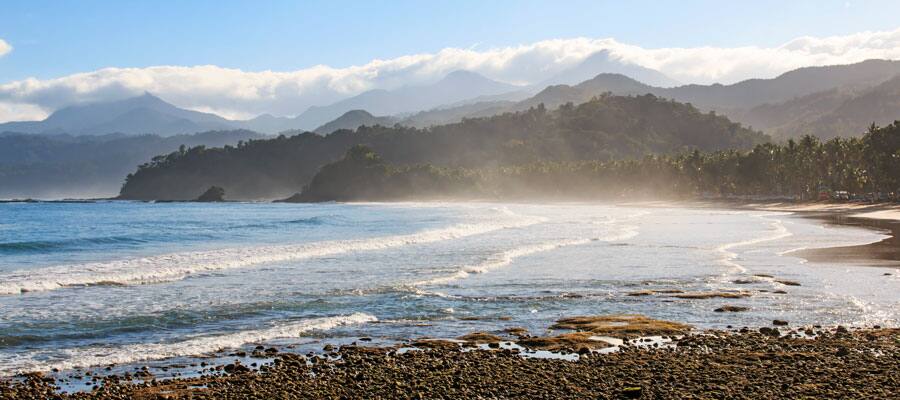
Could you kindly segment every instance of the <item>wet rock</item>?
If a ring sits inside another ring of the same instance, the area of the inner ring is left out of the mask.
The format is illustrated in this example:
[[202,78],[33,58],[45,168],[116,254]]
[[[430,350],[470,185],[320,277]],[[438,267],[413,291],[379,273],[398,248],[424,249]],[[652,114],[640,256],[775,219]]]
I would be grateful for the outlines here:
[[777,319],[772,321],[773,325],[778,326],[786,326],[790,323],[786,322],[788,321],[780,320]]
[[780,332],[777,328],[761,327],[760,329],[759,327],[759,332],[764,335],[769,336],[777,337],[780,336]]
[[674,294],[673,297],[684,299],[704,299],[721,298],[732,299],[749,297],[753,294],[744,291],[738,292],[707,291],[703,292],[691,292]]
[[725,305],[715,309],[714,312],[740,312],[747,311],[750,309],[747,307],[739,306]]
[[224,372],[231,374],[237,374],[250,372],[251,370],[247,367],[239,363],[234,363],[236,364],[227,364],[224,368]]

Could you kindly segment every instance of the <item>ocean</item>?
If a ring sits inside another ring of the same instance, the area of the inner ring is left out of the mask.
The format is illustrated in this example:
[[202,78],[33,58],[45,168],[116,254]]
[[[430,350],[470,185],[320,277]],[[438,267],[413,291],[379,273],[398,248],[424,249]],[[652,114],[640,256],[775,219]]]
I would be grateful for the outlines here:
[[[829,225],[788,213],[667,206],[580,204],[412,203],[317,204],[96,202],[92,203],[0,203],[0,376],[29,371],[194,359],[219,350],[271,344],[307,349],[371,338],[375,344],[422,337],[450,338],[474,331],[493,331],[520,326],[542,334],[555,320],[565,316],[631,313],[688,323],[700,328],[767,327],[777,318],[792,324],[900,326],[900,278],[894,269],[808,262],[793,255],[796,250],[870,243],[886,238],[884,233],[862,228]],[[678,293],[744,293],[741,298],[681,298]],[[749,307],[745,313],[714,312],[722,304]]]

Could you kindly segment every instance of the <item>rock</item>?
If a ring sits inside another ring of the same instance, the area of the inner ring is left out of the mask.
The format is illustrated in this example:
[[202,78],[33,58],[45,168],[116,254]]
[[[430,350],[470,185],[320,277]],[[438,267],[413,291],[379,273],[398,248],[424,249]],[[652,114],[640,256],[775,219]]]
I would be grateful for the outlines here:
[[778,326],[787,326],[788,324],[788,322],[783,320],[779,320],[775,319],[777,320],[773,320],[773,325]]
[[749,309],[748,307],[725,305],[714,310],[714,312],[739,312],[748,311]]
[[236,364],[229,364],[224,367],[224,371],[227,373],[232,374],[236,374],[250,372],[249,368],[239,363],[234,363]]
[[216,186],[212,186],[209,188],[194,201],[199,202],[221,202],[225,201],[225,191],[223,188]]
[[836,354],[837,356],[842,357],[846,356],[850,354],[850,350],[846,347],[841,347],[837,350]]
[[621,393],[623,398],[634,399],[639,399],[642,395],[642,387],[624,387]]
[[759,327],[759,332],[764,335],[771,336],[775,337],[780,336],[780,331],[776,328],[761,327],[760,329]]
[[848,333],[848,331],[846,327],[839,325],[838,327],[837,325],[836,332],[839,333]]
[[787,280],[775,280],[773,281],[787,286],[801,286],[801,284],[799,282]]

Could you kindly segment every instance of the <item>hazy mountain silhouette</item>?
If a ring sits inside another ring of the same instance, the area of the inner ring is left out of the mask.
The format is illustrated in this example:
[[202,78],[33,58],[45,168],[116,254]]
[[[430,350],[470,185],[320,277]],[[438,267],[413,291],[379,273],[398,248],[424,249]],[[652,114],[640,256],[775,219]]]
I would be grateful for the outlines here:
[[178,135],[172,136],[111,134],[98,136],[92,135],[78,136],[10,133],[0,134],[0,199],[19,198],[109,197],[117,193],[126,175],[137,165],[150,161],[154,156],[177,151],[181,145],[220,147],[226,145],[234,145],[241,141],[265,138],[257,133],[243,130],[206,132],[190,135]]
[[[787,126],[797,132],[785,132],[782,126],[796,120],[804,121],[814,119],[834,109],[856,91],[876,86],[900,74],[900,61],[870,60],[854,64],[803,68],[791,71],[771,79],[752,79],[729,85],[687,85],[669,88],[648,85],[621,74],[603,73],[576,85],[557,85],[549,86],[532,97],[518,102],[484,102],[434,111],[423,115],[415,115],[401,123],[423,127],[425,120],[446,123],[503,112],[522,111],[542,103],[551,108],[570,102],[577,104],[607,92],[619,95],[653,94],[657,96],[691,104],[701,109],[720,112],[738,122],[769,130],[781,136],[796,136],[804,133],[793,126]],[[849,130],[850,126],[842,127],[839,134],[845,135],[849,132],[861,132],[868,123]],[[900,109],[896,117],[890,117],[890,106],[878,120],[888,122],[888,118],[900,118]],[[825,137],[832,137],[819,129],[806,128],[806,131],[815,131]],[[871,96],[885,97],[890,91],[886,89]],[[766,106],[780,109],[766,111]],[[781,105],[789,101],[797,104]],[[841,98],[832,98],[840,93]],[[851,118],[844,114],[843,119]]]
[[627,63],[613,59],[608,50],[603,50],[593,54],[576,66],[564,71],[549,79],[542,82],[537,86],[541,88],[554,85],[574,85],[591,79],[600,74],[621,74],[652,86],[665,87],[672,87],[681,84],[675,80],[656,70],[633,64]]
[[327,106],[311,107],[295,119],[299,122],[298,129],[312,129],[337,118],[348,111],[360,109],[365,110],[375,115],[394,115],[428,110],[440,106],[480,96],[494,95],[515,91],[520,88],[512,85],[495,81],[473,72],[456,70],[434,84],[419,86],[407,86],[393,90],[378,89],[367,91],[358,95]]
[[376,126],[374,125],[390,126],[398,121],[391,117],[377,117],[364,110],[352,110],[347,112],[338,118],[315,129],[314,132],[324,135],[343,129],[354,130],[361,126]]
[[900,75],[873,87],[833,89],[794,99],[781,103],[760,105],[751,110],[742,118],[749,123],[755,123],[778,138],[795,137],[808,134],[827,139],[839,136],[860,136],[872,122],[882,127],[900,119]]
[[141,96],[116,101],[92,103],[67,107],[53,113],[43,121],[13,122],[0,124],[0,132],[7,131],[25,133],[64,133],[74,135],[99,135],[112,133],[141,134],[149,133],[164,136],[233,128],[235,123],[217,115],[182,109],[170,104],[146,92]]

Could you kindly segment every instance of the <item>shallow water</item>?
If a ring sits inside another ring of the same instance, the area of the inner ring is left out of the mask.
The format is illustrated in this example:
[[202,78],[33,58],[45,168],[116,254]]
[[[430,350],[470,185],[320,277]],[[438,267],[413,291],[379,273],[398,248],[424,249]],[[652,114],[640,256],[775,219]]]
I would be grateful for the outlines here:
[[[345,342],[364,335],[385,342],[412,337],[453,337],[472,331],[521,326],[542,334],[558,317],[588,314],[636,313],[708,327],[769,325],[776,318],[799,324],[897,326],[900,319],[900,278],[889,269],[806,262],[792,255],[792,250],[878,242],[882,233],[851,227],[829,226],[785,213],[702,209],[574,204],[551,205],[447,203],[360,204],[213,204],[101,202],[90,204],[0,204],[0,376],[31,370],[134,362],[197,355],[252,343],[307,344],[325,341]],[[637,290],[676,290],[686,291],[748,291],[753,296],[737,299],[680,299],[668,294],[627,296]],[[717,313],[712,310],[724,304],[748,306],[748,313]],[[756,273],[797,282],[803,286],[786,286]]]

